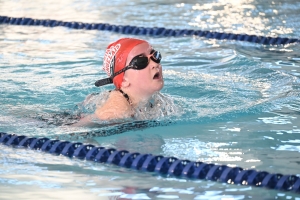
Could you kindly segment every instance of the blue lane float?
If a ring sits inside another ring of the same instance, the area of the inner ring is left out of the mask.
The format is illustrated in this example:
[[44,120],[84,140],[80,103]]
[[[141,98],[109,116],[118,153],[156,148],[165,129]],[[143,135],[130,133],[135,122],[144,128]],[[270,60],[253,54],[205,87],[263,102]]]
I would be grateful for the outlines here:
[[26,148],[43,151],[55,155],[62,155],[73,158],[83,159],[100,163],[113,164],[122,167],[129,168],[146,172],[154,172],[161,175],[192,179],[202,179],[232,184],[248,185],[252,186],[285,191],[291,191],[296,193],[300,193],[300,177],[293,175],[272,174],[264,171],[249,170],[238,167],[231,167],[224,165],[209,164],[201,162],[195,162],[187,160],[181,160],[174,157],[166,157],[159,155],[132,153],[126,150],[118,150],[111,148],[98,147],[90,144],[85,144],[78,142],[61,141],[56,139],[42,138],[27,137],[23,135],[19,136],[15,134],[8,134],[0,131],[0,143],[9,146],[20,148]]
[[299,43],[300,40],[295,38],[268,37],[252,35],[227,33],[208,31],[197,30],[187,29],[168,29],[161,27],[153,27],[155,28],[133,26],[125,25],[111,25],[107,23],[91,23],[71,22],[67,22],[48,19],[17,18],[5,16],[0,16],[0,24],[22,25],[33,26],[39,26],[52,27],[61,26],[70,28],[75,29],[98,30],[103,31],[109,31],[122,34],[139,35],[144,35],[156,37],[171,37],[194,36],[203,37],[208,39],[229,40],[244,41],[266,45],[283,45],[293,43]]

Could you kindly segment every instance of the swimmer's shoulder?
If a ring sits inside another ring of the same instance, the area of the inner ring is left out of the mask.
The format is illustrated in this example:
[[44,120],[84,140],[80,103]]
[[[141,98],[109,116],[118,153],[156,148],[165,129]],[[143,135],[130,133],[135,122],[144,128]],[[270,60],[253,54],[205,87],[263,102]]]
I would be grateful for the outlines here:
[[114,90],[112,91],[111,91],[107,100],[103,106],[97,108],[95,112],[95,115],[101,120],[108,120],[125,118],[129,117],[132,115],[132,111],[131,107],[128,103],[127,101],[120,92]]

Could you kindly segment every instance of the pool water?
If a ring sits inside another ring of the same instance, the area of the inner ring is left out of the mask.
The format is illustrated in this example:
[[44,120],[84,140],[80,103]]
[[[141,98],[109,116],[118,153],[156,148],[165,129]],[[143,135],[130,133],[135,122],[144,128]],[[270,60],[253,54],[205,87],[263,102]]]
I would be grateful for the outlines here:
[[[245,42],[212,40],[196,37],[181,37],[159,38],[143,36],[138,37],[149,41],[155,49],[160,50],[163,56],[162,62],[165,85],[161,92],[166,98],[170,98],[176,106],[176,113],[159,118],[163,125],[141,129],[125,130],[121,133],[104,137],[100,135],[93,137],[73,137],[69,134],[106,129],[112,132],[114,127],[92,128],[76,128],[65,125],[58,126],[39,120],[38,116],[54,116],[66,112],[72,112],[89,94],[109,91],[113,86],[98,88],[94,87],[94,81],[106,76],[101,69],[104,52],[107,45],[121,37],[131,36],[102,31],[75,30],[62,27],[49,28],[6,25],[1,24],[0,29],[0,79],[1,83],[0,96],[0,131],[35,137],[64,138],[74,141],[78,140],[101,146],[166,156],[172,156],[182,159],[227,165],[276,173],[300,175],[300,122],[299,118],[300,108],[300,44],[291,44],[283,46],[267,46]],[[51,155],[37,151],[0,146],[0,199],[168,199],[300,199],[299,194],[237,185],[232,185],[202,180],[189,180],[157,175],[152,173],[143,173],[115,166]],[[300,38],[300,33],[300,3],[294,0],[281,2],[253,0],[227,1],[172,1],[123,1],[119,0],[105,1],[56,1],[38,1],[15,0],[11,1],[0,1],[0,12],[2,16],[25,17],[71,21],[152,27],[181,28],[279,37]]]

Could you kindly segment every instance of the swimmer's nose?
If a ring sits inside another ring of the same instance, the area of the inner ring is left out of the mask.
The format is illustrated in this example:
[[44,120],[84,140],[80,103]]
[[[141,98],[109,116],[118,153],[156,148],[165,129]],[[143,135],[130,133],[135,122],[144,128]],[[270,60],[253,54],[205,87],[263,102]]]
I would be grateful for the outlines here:
[[158,63],[156,63],[152,61],[151,62],[152,69],[158,68],[158,69],[162,66]]

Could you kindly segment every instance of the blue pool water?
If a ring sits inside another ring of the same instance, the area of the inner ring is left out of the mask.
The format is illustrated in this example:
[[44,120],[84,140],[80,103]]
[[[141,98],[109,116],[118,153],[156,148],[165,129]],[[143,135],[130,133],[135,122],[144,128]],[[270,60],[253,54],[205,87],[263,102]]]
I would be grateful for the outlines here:
[[[62,27],[53,28],[0,25],[0,82],[0,131],[35,137],[65,137],[75,141],[79,140],[101,146],[186,159],[259,170],[275,173],[300,175],[300,116],[300,48],[298,43],[282,46],[266,46],[244,42],[208,40],[196,37],[165,38],[139,37],[147,40],[163,54],[163,72],[166,84],[161,93],[174,101],[177,109],[174,114],[159,118],[162,121],[173,121],[167,126],[148,127],[142,130],[129,130],[117,135],[82,138],[69,137],[70,133],[89,132],[93,128],[72,128],[66,125],[58,126],[39,120],[41,116],[50,119],[57,114],[76,110],[76,105],[83,101],[88,94],[107,91],[112,87],[95,88],[93,82],[106,75],[101,70],[103,56],[106,46],[124,35],[108,32],[80,30],[74,30]],[[10,148],[0,144],[0,199],[112,199],[116,198],[135,199],[300,199],[298,194],[246,186],[232,185],[202,180],[189,180],[160,176],[150,173],[142,173],[113,166],[46,154],[30,150]],[[300,3],[292,0],[283,2],[246,0],[234,1],[173,1],[168,2],[157,0],[149,1],[123,1],[119,0],[105,1],[56,1],[19,1],[0,1],[0,15],[15,17],[116,24],[138,26],[195,29],[278,37],[300,38],[300,26],[299,19]],[[59,117],[60,122],[65,119]]]

